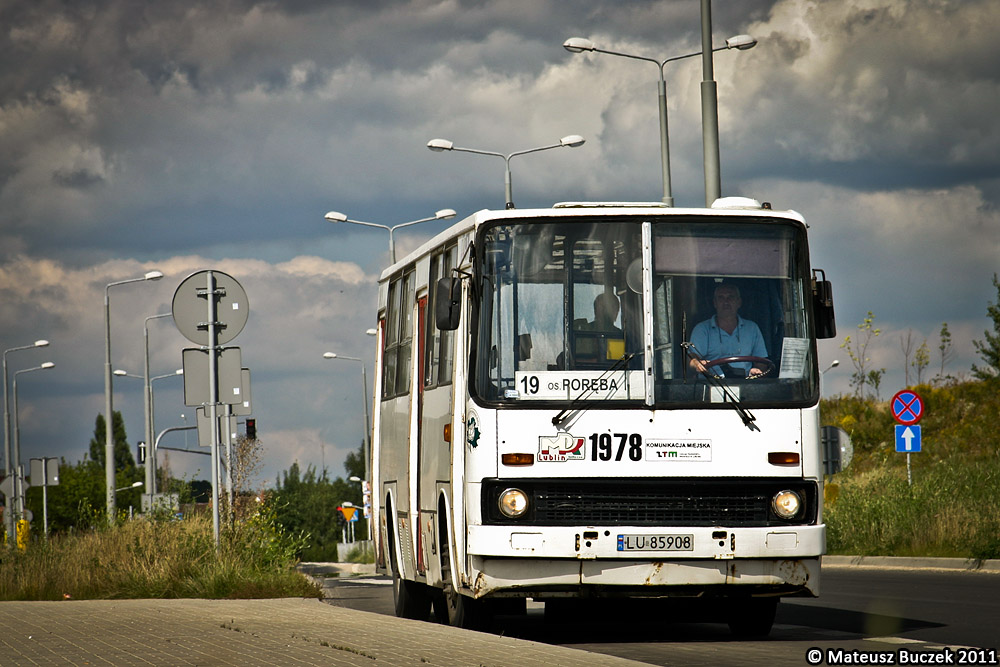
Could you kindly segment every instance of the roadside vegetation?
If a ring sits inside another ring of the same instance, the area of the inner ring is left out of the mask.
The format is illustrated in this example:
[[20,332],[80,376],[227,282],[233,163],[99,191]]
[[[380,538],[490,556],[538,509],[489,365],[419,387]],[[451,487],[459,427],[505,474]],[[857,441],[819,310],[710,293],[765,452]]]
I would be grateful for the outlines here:
[[[236,442],[234,460],[234,496],[231,508],[224,497],[220,507],[221,527],[218,548],[214,539],[211,513],[204,503],[197,503],[197,485],[177,480],[164,480],[179,491],[180,507],[130,519],[124,505],[119,505],[119,517],[109,526],[103,508],[97,511],[91,497],[103,492],[103,463],[87,459],[76,465],[61,465],[62,484],[49,495],[62,501],[50,504],[53,531],[47,541],[36,529],[24,551],[0,545],[0,600],[120,599],[125,598],[237,598],[320,597],[319,588],[294,569],[309,537],[305,532],[290,530],[277,519],[283,505],[273,492],[251,490],[260,459],[261,442],[240,437]],[[138,473],[130,456],[122,456],[119,479]]]
[[[301,539],[288,535],[274,520],[274,512],[261,502],[257,511],[222,532],[218,550],[214,546],[211,515],[202,512],[177,521],[166,515],[150,519],[123,521],[114,526],[53,536],[49,541],[36,542],[23,552],[7,549],[0,555],[0,600],[118,599],[123,598],[236,598],[319,597],[319,590],[293,568],[297,560],[294,555],[301,545]],[[94,517],[96,526],[102,522],[102,517]]]
[[1000,439],[996,435],[1000,404],[1000,283],[995,275],[992,283],[997,289],[997,300],[986,309],[994,330],[984,332],[984,339],[974,343],[984,364],[972,366],[971,378],[958,379],[945,372],[952,346],[946,323],[942,327],[938,348],[940,369],[932,381],[920,383],[931,360],[926,340],[917,348],[908,338],[901,341],[905,361],[919,383],[912,387],[922,398],[925,405],[922,427],[922,452],[910,454],[912,485],[908,482],[905,454],[895,452],[894,420],[888,401],[879,400],[880,369],[872,369],[864,347],[879,331],[872,326],[873,315],[869,311],[853,343],[849,336],[844,342],[856,369],[851,379],[856,394],[824,400],[821,405],[822,424],[841,427],[850,435],[855,455],[848,469],[827,479],[825,516],[829,554],[952,557],[976,559],[1000,559]]

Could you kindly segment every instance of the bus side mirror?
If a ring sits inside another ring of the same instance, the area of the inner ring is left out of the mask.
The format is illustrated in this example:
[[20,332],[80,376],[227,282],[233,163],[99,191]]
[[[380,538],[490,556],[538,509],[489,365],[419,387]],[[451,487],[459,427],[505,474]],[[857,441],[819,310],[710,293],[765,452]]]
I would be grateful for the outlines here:
[[461,315],[461,283],[459,278],[451,277],[439,279],[436,285],[435,300],[435,320],[437,328],[442,331],[455,331],[458,327]]
[[821,339],[827,339],[836,337],[836,328],[832,292],[832,282],[824,280],[816,280],[815,272],[824,273],[820,270],[815,270],[812,284],[813,296],[813,308],[816,325],[816,338]]

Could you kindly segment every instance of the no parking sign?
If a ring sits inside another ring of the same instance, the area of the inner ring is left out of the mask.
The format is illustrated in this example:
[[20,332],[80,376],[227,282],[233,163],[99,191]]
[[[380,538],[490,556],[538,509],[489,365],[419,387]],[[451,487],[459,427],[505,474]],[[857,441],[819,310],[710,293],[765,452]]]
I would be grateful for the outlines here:
[[893,397],[890,404],[894,417],[898,423],[907,426],[918,423],[922,417],[924,412],[924,403],[921,397],[914,391],[908,389],[904,389],[896,393]]

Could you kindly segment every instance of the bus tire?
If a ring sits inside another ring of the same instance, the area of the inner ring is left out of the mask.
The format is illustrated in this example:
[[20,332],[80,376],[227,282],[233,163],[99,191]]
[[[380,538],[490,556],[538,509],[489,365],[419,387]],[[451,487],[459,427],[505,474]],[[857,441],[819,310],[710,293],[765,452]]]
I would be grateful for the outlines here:
[[449,585],[443,592],[443,610],[449,625],[465,629],[486,631],[492,619],[491,609],[487,601],[475,599],[457,592]]
[[[405,580],[400,573],[401,565],[398,558],[393,523],[391,519],[387,524],[388,557],[392,578],[394,609],[396,617],[427,621],[429,617],[431,604],[431,598],[426,587],[419,583]],[[391,500],[387,497],[386,507],[390,512],[388,516],[393,517]]]
[[747,598],[739,600],[733,600],[728,606],[727,621],[732,634],[739,639],[758,639],[768,636],[774,623],[779,598],[775,597],[765,598]]
[[395,613],[396,617],[428,621],[431,607],[431,599],[423,585],[417,582],[408,581],[402,578],[394,566],[392,572],[393,596]]

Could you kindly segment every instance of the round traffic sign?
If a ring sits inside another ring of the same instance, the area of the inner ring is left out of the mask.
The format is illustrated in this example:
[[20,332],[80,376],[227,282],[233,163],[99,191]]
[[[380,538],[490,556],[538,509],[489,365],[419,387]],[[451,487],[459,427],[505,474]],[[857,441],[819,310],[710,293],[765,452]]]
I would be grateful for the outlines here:
[[921,397],[915,392],[906,388],[896,393],[891,400],[890,404],[893,415],[897,422],[903,425],[910,425],[918,423],[924,414],[924,403]]
[[[202,346],[227,344],[240,333],[247,322],[249,309],[246,293],[240,284],[233,278],[224,272],[203,270],[192,274],[179,285],[174,294],[172,305],[173,318],[178,329],[189,340]],[[207,324],[208,316],[207,290],[209,273],[213,276],[216,293],[216,323],[217,341],[209,341]]]

